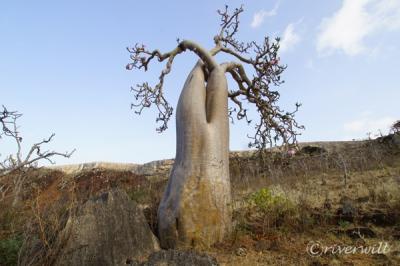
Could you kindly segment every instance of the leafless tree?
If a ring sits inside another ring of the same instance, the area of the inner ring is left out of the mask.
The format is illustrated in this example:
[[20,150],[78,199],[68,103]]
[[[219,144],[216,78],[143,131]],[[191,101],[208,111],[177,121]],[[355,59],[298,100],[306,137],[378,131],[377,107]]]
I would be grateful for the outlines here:
[[[39,142],[32,145],[27,154],[23,157],[22,148],[22,144],[23,138],[21,137],[17,123],[18,118],[19,118],[23,115],[16,111],[10,111],[3,105],[3,109],[0,113],[0,124],[2,128],[0,132],[0,139],[5,137],[10,138],[16,143],[16,152],[5,157],[0,163],[0,178],[10,173],[15,173],[14,183],[12,188],[14,192],[14,200],[13,205],[18,203],[22,187],[27,177],[26,172],[27,169],[37,167],[38,162],[45,160],[54,165],[53,157],[58,156],[70,158],[74,151],[62,153],[48,150],[43,151],[43,145],[44,145],[52,141],[55,135],[54,133],[47,138]],[[4,197],[5,192],[11,188],[5,184],[1,184],[0,190]]]
[[394,133],[400,133],[400,120],[398,120],[392,125],[391,129],[393,132]]
[[[260,44],[255,41],[243,42],[237,40],[236,35],[239,29],[239,17],[243,10],[242,6],[230,13],[227,6],[222,10],[217,10],[220,17],[220,30],[214,38],[214,47],[208,50],[192,40],[177,40],[177,46],[169,52],[163,53],[158,50],[150,50],[142,43],[128,49],[132,61],[125,67],[129,70],[135,69],[147,71],[152,61],[167,62],[160,75],[158,84],[152,87],[146,81],[131,88],[134,93],[135,102],[131,105],[139,115],[144,109],[155,105],[159,112],[156,122],[161,123],[156,131],[161,132],[168,128],[168,123],[174,111],[164,94],[164,79],[170,73],[176,56],[186,51],[191,51],[200,58],[188,76],[184,85],[178,102],[176,115],[177,145],[175,162],[158,211],[158,226],[161,245],[166,248],[173,248],[179,245],[209,245],[221,240],[231,228],[231,201],[229,171],[229,118],[245,119],[250,125],[252,121],[248,115],[247,105],[255,107],[259,114],[249,146],[262,150],[275,144],[283,144],[290,145],[296,143],[296,137],[303,126],[299,125],[294,118],[300,104],[296,103],[294,112],[286,112],[277,104],[281,93],[271,88],[284,83],[280,76],[287,66],[281,64],[278,54],[279,46],[279,37],[272,41],[266,36]],[[219,63],[215,60],[217,54],[225,54],[235,60]],[[227,86],[226,73],[232,78],[237,87],[229,90]],[[233,104],[232,109],[228,105],[228,98]]]
[[[298,124],[294,118],[294,116],[301,104],[295,103],[295,111],[287,112],[277,105],[281,94],[275,90],[271,90],[272,85],[278,86],[284,82],[280,76],[287,67],[281,64],[278,54],[280,38],[271,41],[269,37],[265,37],[261,44],[255,41],[245,42],[238,41],[235,36],[239,29],[239,16],[243,11],[242,7],[235,9],[233,14],[229,14],[227,5],[224,10],[218,10],[221,20],[219,35],[214,36],[214,47],[208,51],[195,42],[188,40],[177,40],[178,44],[173,50],[163,53],[158,50],[148,50],[144,44],[137,44],[133,47],[127,48],[133,61],[126,66],[127,70],[140,69],[147,71],[151,60],[156,59],[160,62],[168,60],[159,77],[159,83],[152,88],[147,82],[139,84],[132,88],[136,102],[131,104],[131,108],[137,108],[136,113],[140,115],[144,108],[148,108],[155,104],[159,112],[156,122],[162,123],[157,129],[158,133],[168,129],[168,122],[173,112],[173,108],[165,97],[163,88],[165,76],[171,72],[172,65],[176,56],[188,50],[197,54],[204,63],[203,69],[207,77],[216,64],[214,57],[219,53],[224,53],[232,56],[239,61],[226,62],[221,64],[227,74],[228,72],[237,84],[237,88],[229,91],[228,97],[236,107],[228,110],[230,115],[235,113],[238,120],[245,119],[249,124],[253,121],[248,117],[248,111],[244,106],[244,102],[254,105],[260,115],[255,126],[255,134],[251,138],[250,147],[262,149],[274,144],[281,140],[283,144],[292,144],[296,142],[296,137],[304,126]],[[245,65],[249,66],[252,71],[251,75],[245,71]]]

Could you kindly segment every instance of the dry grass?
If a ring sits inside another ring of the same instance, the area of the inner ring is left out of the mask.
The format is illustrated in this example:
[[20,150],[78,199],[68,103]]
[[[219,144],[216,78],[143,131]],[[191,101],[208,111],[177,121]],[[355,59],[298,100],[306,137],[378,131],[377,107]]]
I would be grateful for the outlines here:
[[[225,241],[208,250],[223,265],[346,265],[399,264],[400,244],[400,226],[399,222],[400,198],[400,149],[392,145],[390,140],[381,139],[376,141],[319,144],[326,152],[310,154],[305,152],[289,157],[276,153],[267,156],[262,160],[249,156],[233,154],[230,163],[233,196],[234,200],[234,218],[235,230]],[[19,236],[24,236],[26,243],[36,240],[38,249],[29,252],[36,260],[34,264],[50,265],[62,245],[57,239],[57,235],[64,225],[67,215],[73,211],[76,205],[101,192],[116,187],[124,189],[133,200],[137,201],[144,212],[153,231],[157,233],[157,208],[167,180],[125,172],[106,169],[97,169],[69,175],[56,170],[40,169],[29,172],[29,181],[24,187],[22,197],[24,204],[11,209],[12,191],[8,192],[0,203],[0,240],[10,244]],[[359,255],[310,257],[305,251],[310,240],[318,240],[325,244],[343,244],[354,245],[361,241],[370,245],[380,241],[388,241],[393,248],[390,254],[382,256]],[[354,239],[346,235],[346,230],[359,226],[368,227],[376,233],[376,237],[368,239]],[[266,187],[267,195],[262,196],[261,189]],[[350,211],[351,215],[344,213],[345,209]]]
[[[276,155],[268,159],[265,166],[249,158],[236,158],[236,169],[256,167],[257,175],[264,177],[252,182],[253,175],[248,175],[243,181],[234,183],[236,205],[235,215],[236,229],[233,234],[226,242],[216,246],[218,252],[213,252],[221,263],[227,265],[379,265],[400,264],[400,149],[382,141],[357,142],[341,146],[336,143],[333,148],[328,147],[326,153],[313,155],[299,154],[292,158]],[[319,241],[326,245],[375,245],[382,241],[387,241],[391,248],[391,253],[384,255],[369,255],[361,254],[312,257],[307,254],[306,249],[309,241]],[[263,210],[249,204],[248,199],[263,187],[272,193],[265,198],[272,206]],[[346,231],[358,227],[366,227],[376,233],[376,237],[352,239]],[[278,199],[274,204],[274,196]],[[343,213],[347,209],[350,214]]]

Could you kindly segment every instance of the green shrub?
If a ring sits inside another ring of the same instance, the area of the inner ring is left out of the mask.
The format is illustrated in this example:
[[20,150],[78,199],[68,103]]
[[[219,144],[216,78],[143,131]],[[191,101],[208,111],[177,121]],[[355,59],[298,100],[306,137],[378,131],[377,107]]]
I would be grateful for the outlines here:
[[341,220],[339,220],[338,223],[341,228],[345,228],[349,226],[351,223],[347,221]]
[[271,191],[267,188],[264,188],[250,195],[249,199],[249,203],[256,207],[259,211],[266,212],[276,211],[279,212],[284,212],[290,209],[294,209],[293,203],[288,199],[280,195],[273,195]]
[[0,240],[0,265],[5,265],[9,266],[13,265],[17,265],[18,261],[18,253],[22,245],[23,240],[21,236],[19,235],[15,235],[6,239]]
[[298,208],[287,198],[281,195],[274,195],[268,188],[264,188],[252,194],[248,197],[248,204],[246,208],[246,212],[243,225],[255,234],[265,234],[268,229],[281,227],[284,230],[289,229],[298,224]]

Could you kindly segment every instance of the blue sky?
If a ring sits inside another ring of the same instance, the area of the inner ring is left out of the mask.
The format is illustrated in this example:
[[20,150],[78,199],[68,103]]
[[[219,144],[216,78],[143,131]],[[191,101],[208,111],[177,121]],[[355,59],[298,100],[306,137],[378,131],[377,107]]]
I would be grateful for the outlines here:
[[[127,162],[141,163],[153,160],[175,157],[175,122],[171,121],[169,129],[162,134],[156,133],[156,110],[146,110],[141,117],[129,109],[133,99],[129,87],[146,80],[155,85],[162,64],[153,64],[148,73],[124,70],[130,59],[125,47],[143,42],[148,47],[168,51],[176,45],[176,38],[195,40],[210,49],[220,22],[215,10],[225,7],[224,1],[50,1],[0,1],[0,103],[13,110],[18,110],[24,114],[19,122],[25,148],[54,132],[57,136],[48,148],[60,151],[78,149],[71,159],[56,159],[58,164],[98,161]],[[291,110],[297,100],[303,104],[296,118],[306,126],[300,141],[329,140],[346,140],[365,138],[367,132],[387,131],[389,124],[400,118],[400,71],[400,0],[346,0],[314,1],[310,0],[292,1],[229,1],[230,7],[238,7],[244,2],[245,11],[242,15],[238,38],[244,41],[253,40],[261,41],[264,35],[282,37],[281,61],[289,66],[282,76],[286,82],[280,87],[282,107]],[[197,59],[194,55],[187,53],[177,58],[171,74],[166,78],[165,89],[169,100],[175,105],[186,76]],[[247,149],[247,134],[253,131],[243,123],[231,125],[231,150]],[[11,143],[3,140],[0,144],[0,153],[4,155],[13,151]]]

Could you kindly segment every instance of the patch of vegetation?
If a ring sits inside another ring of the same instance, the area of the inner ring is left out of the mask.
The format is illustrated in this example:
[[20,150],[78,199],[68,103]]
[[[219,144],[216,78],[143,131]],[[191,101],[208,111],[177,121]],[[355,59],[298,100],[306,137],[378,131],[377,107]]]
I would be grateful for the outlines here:
[[7,266],[17,265],[18,261],[18,254],[23,242],[22,236],[18,235],[14,235],[10,237],[9,238],[0,240],[0,265],[9,265]]
[[347,221],[343,220],[339,220],[339,222],[338,223],[340,228],[347,228],[350,224],[351,226],[351,223]]
[[251,194],[249,198],[249,202],[252,206],[257,208],[257,210],[266,213],[268,213],[272,211],[277,211],[278,213],[282,213],[289,210],[293,209],[294,207],[293,203],[288,199],[284,197],[281,195],[273,195],[273,194],[270,189],[266,188],[264,188],[252,194]]
[[149,192],[144,189],[143,189],[139,187],[133,190],[128,191],[127,193],[131,200],[132,200],[138,203],[142,203],[142,204],[147,202],[149,197]]
[[251,194],[246,200],[245,206],[239,214],[237,218],[240,222],[238,223],[237,228],[245,229],[255,235],[264,235],[271,229],[275,229],[279,228],[283,230],[289,228],[293,224],[298,224],[298,207],[289,199],[283,195],[275,194],[268,188],[264,188]]

